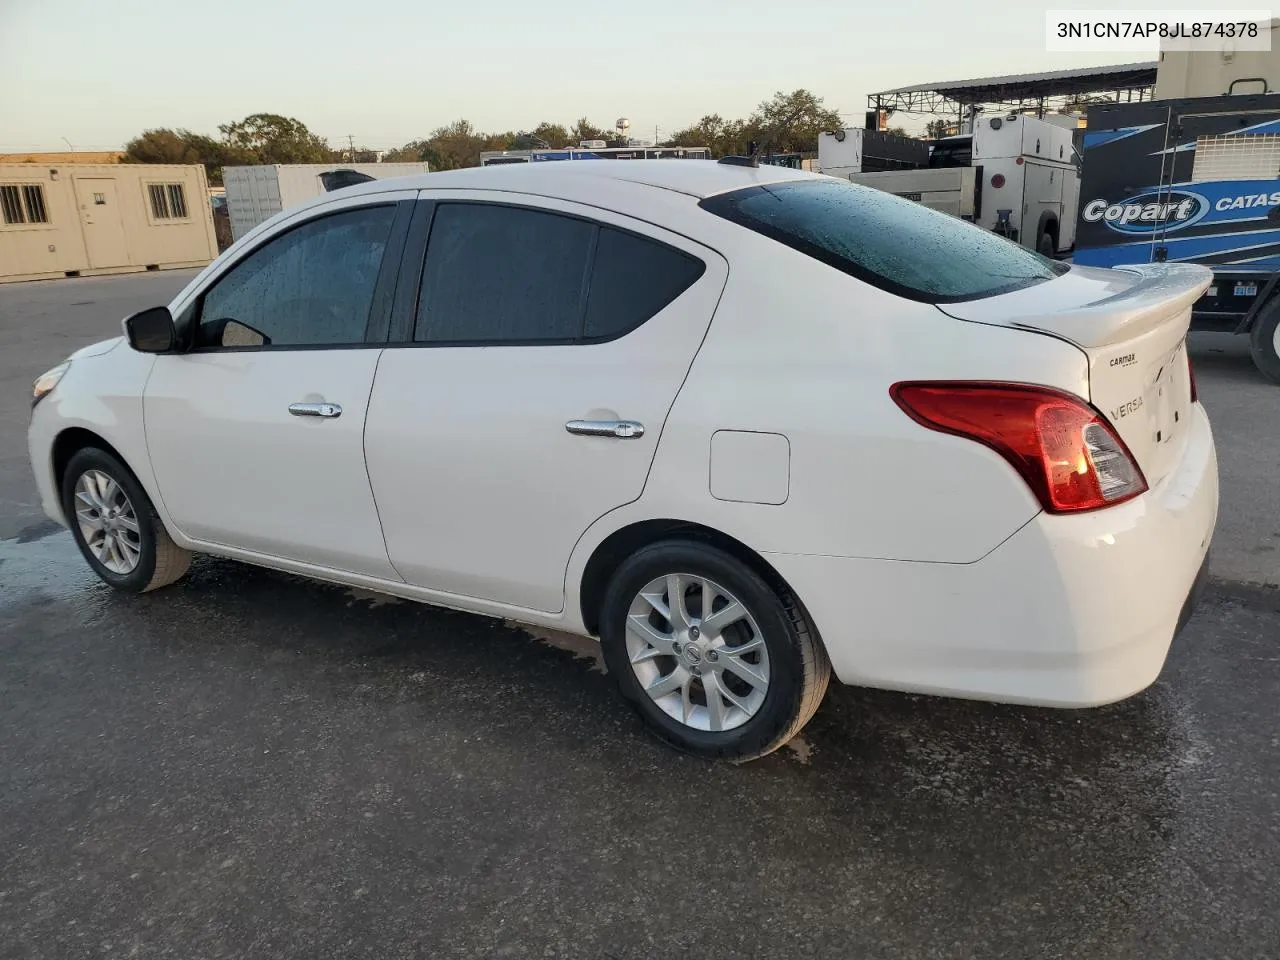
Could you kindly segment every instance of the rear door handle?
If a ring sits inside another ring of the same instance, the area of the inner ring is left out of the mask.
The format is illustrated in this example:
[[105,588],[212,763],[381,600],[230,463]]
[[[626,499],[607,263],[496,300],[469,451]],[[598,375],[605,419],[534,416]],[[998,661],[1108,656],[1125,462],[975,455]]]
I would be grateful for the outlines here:
[[295,416],[329,418],[338,418],[342,412],[342,408],[340,404],[325,402],[312,403],[304,402],[290,404],[288,408],[290,414]]
[[644,426],[640,422],[625,420],[571,420],[564,425],[566,429],[570,434],[589,436],[610,437],[620,439],[636,439],[644,436]]

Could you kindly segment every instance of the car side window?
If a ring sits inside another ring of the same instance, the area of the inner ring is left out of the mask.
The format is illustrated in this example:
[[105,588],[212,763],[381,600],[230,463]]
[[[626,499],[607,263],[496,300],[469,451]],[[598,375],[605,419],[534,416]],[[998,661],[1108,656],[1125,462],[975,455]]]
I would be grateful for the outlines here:
[[444,202],[435,209],[422,277],[414,335],[415,342],[443,344],[520,344],[588,342],[615,339],[645,322],[691,286],[706,271],[704,262],[658,241],[580,218],[538,210],[488,203]]
[[701,277],[706,265],[697,258],[655,240],[603,226],[599,235],[586,305],[584,336],[590,340],[611,339],[631,331],[662,310]]
[[569,341],[580,331],[582,300],[594,227],[586,221],[529,209],[477,203],[443,203],[435,210],[423,276],[414,339],[423,342],[518,342],[542,340]]
[[359,344],[364,341],[374,293],[396,208],[392,204],[347,210],[311,220],[265,243],[234,266],[204,293],[193,344],[196,349],[267,346],[278,347]]

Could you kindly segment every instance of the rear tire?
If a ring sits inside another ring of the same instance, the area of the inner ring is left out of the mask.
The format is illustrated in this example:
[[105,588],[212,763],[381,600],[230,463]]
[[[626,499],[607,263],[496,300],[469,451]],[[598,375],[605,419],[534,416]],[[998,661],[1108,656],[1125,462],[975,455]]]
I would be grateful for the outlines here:
[[151,501],[131,471],[112,454],[96,447],[86,447],[72,456],[62,478],[61,489],[63,511],[78,546],[89,565],[105,583],[123,592],[142,593],[167,585],[181,578],[189,568],[192,553],[177,546],[165,529]]
[[1256,319],[1251,334],[1251,353],[1254,364],[1266,377],[1280,385],[1280,297],[1276,297],[1262,310]]
[[1053,237],[1050,233],[1046,232],[1041,234],[1038,241],[1037,250],[1041,255],[1052,259],[1056,253],[1056,243]]
[[[659,739],[684,752],[708,759],[750,760],[774,751],[794,737],[818,709],[829,682],[830,666],[825,650],[797,600],[783,588],[773,586],[738,558],[702,542],[670,540],[643,547],[621,564],[611,580],[602,605],[601,642],[609,673],[616,679],[620,691]],[[680,603],[672,604],[672,586],[679,588]]]

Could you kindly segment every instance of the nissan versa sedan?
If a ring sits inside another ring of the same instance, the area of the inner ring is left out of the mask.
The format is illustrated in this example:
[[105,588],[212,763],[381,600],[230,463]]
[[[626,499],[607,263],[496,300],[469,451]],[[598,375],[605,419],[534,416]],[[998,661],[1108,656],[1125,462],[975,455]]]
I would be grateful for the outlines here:
[[1206,268],[1171,263],[1105,271],[1060,264],[921,205],[838,180],[742,162],[587,162],[493,167],[355,185],[276,216],[234,244],[172,301],[124,320],[125,336],[86,348],[36,380],[29,449],[46,512],[67,526],[96,575],[120,591],[145,592],[180,579],[197,551],[429,603],[596,637],[621,692],[661,739],[698,756],[746,759],[777,749],[812,717],[829,682],[1060,707],[1087,707],[1130,696],[1154,682],[1202,581],[1219,498],[1214,444],[1185,350],[1190,308],[1211,280]]

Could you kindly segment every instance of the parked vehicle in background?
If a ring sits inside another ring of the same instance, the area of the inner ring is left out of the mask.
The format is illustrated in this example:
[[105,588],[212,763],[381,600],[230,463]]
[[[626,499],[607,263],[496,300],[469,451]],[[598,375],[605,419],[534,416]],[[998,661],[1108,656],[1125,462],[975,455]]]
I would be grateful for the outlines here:
[[[349,174],[362,175],[369,178],[384,179],[430,172],[428,163],[315,164],[282,164],[224,167],[223,175],[233,240],[238,240],[255,227],[281,211],[290,209],[312,198],[355,181]],[[326,186],[327,178],[334,186]]]
[[[861,170],[850,169],[857,159],[847,147],[842,158],[826,133],[819,140],[820,161],[825,147],[832,163],[820,162],[821,172],[879,189],[969,221],[1048,256],[1067,253],[1073,247],[1079,194],[1079,171],[1070,130],[1061,124],[1013,113],[1004,116],[974,118],[974,132],[922,144],[911,167],[867,169],[864,144]],[[847,144],[853,130],[845,131]]]
[[1192,328],[1249,334],[1254,365],[1268,377],[1280,384],[1280,181],[1280,94],[1240,95],[1090,106],[1084,144],[1084,185],[1079,217],[1077,263],[1103,266],[1164,261],[1203,264],[1213,269],[1214,281],[1193,310]]
[[577,147],[498,151],[483,151],[480,156],[480,166],[491,166],[569,160],[599,159],[608,160],[663,159],[711,159],[709,147],[605,147],[604,141],[586,142]]
[[824,133],[819,134],[817,172],[847,180],[851,174],[896,170],[919,169],[927,167],[929,158],[929,143],[924,140],[904,137],[882,131],[852,127]]
[[752,758],[785,744],[816,711],[832,673],[848,684],[1076,708],[1122,699],[1153,683],[1202,583],[1218,505],[1215,448],[1184,349],[1190,306],[1210,281],[1204,267],[1163,264],[1116,272],[1055,263],[949,216],[868,188],[736,158],[718,163],[600,163],[505,166],[354,186],[285,213],[221,257],[171,302],[125,320],[126,339],[89,346],[36,381],[28,445],[45,511],[68,526],[96,575],[121,591],[143,592],[180,578],[196,550],[441,605],[599,637],[610,674],[655,733],[702,757]]

